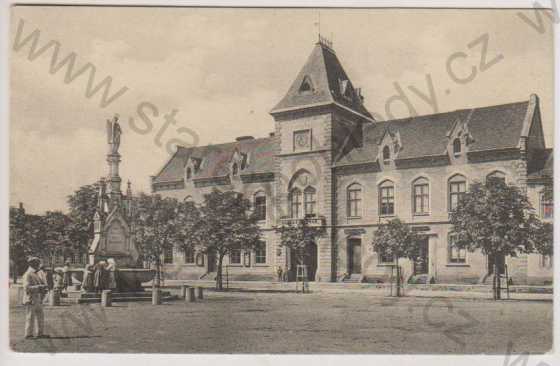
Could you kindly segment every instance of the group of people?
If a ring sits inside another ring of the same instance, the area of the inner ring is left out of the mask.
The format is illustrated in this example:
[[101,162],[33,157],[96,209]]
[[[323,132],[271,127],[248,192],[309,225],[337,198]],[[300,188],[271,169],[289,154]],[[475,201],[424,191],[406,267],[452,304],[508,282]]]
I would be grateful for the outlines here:
[[116,264],[113,258],[110,258],[106,261],[102,260],[94,265],[86,264],[82,284],[82,291],[89,292],[100,292],[109,289],[113,290],[118,288],[117,277],[117,269]]
[[[49,336],[44,333],[44,321],[43,304],[50,291],[60,292],[67,290],[73,283],[72,272],[68,261],[63,268],[56,268],[52,270],[41,264],[41,260],[36,257],[30,257],[27,262],[29,266],[22,279],[23,295],[23,304],[26,308],[25,337],[27,339],[33,338],[34,328],[37,327],[37,334],[36,338],[48,338]],[[82,291],[90,292],[100,292],[107,289],[117,289],[117,270],[115,260],[111,258],[106,261],[101,261],[94,265],[86,265],[82,283]]]

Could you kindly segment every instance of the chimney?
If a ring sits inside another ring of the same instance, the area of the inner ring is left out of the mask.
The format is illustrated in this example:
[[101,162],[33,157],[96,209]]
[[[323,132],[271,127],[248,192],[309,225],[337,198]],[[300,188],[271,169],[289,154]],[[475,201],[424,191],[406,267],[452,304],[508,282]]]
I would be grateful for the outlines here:
[[250,140],[254,140],[254,137],[252,136],[239,136],[241,137],[237,137],[236,140],[238,142]]
[[23,212],[24,208],[23,203],[21,202],[19,202],[19,210],[22,210]]

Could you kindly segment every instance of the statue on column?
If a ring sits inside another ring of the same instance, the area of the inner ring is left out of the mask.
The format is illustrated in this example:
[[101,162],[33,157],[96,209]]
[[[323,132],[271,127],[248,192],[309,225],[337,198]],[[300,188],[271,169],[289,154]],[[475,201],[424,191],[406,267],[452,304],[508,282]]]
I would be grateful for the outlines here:
[[115,114],[114,118],[111,120],[107,120],[107,126],[106,124],[107,132],[108,142],[110,146],[110,153],[115,155],[118,154],[118,150],[120,145],[120,136],[122,131],[118,122],[119,115]]

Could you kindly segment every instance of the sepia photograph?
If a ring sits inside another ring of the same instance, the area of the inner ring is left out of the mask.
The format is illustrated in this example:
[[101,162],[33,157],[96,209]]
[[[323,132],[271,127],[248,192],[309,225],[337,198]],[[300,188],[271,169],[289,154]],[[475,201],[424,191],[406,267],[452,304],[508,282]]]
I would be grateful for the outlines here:
[[544,357],[553,350],[553,264],[555,91],[554,29],[558,19],[557,9],[536,5],[526,8],[364,8],[92,6],[13,4],[9,11],[9,54],[5,55],[9,74],[9,229],[6,234],[6,255],[9,247],[9,296],[2,299],[9,313],[9,348],[16,353],[159,354],[254,354],[496,355],[496,366],[549,366]]

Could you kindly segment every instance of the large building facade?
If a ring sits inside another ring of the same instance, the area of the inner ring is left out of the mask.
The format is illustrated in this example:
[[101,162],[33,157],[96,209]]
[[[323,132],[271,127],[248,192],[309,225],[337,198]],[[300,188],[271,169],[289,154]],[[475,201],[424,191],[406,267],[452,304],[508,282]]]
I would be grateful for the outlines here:
[[[263,234],[262,246],[253,252],[235,252],[226,260],[228,275],[236,279],[275,279],[279,267],[293,276],[294,257],[281,243],[274,227],[291,220],[311,217],[314,225],[323,225],[327,234],[309,247],[307,259],[310,279],[321,281],[353,281],[386,282],[391,275],[393,260],[373,251],[371,241],[377,226],[397,216],[425,238],[420,257],[415,261],[401,261],[406,281],[441,283],[485,283],[496,262],[506,269],[515,284],[537,283],[544,284],[552,282],[552,259],[535,254],[503,258],[491,258],[479,252],[467,252],[453,248],[448,214],[472,182],[495,178],[523,188],[543,220],[552,220],[552,204],[543,193],[545,188],[552,185],[552,150],[545,147],[538,97],[532,94],[526,101],[388,121],[375,121],[364,105],[361,90],[353,85],[332,48],[326,41],[319,41],[285,96],[270,112],[274,122],[274,131],[267,138],[240,137],[231,143],[179,149],[152,179],[152,191],[165,196],[202,203],[204,194],[214,189],[239,191],[251,200],[260,217]],[[166,270],[174,277],[185,279],[206,278],[215,271],[215,258],[201,253],[169,253],[165,255]]]

